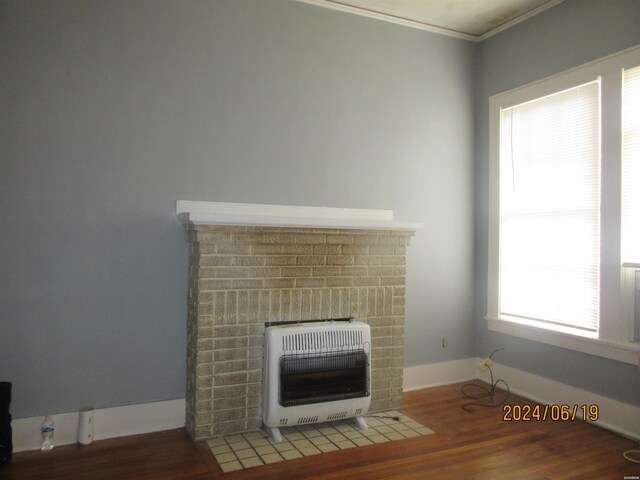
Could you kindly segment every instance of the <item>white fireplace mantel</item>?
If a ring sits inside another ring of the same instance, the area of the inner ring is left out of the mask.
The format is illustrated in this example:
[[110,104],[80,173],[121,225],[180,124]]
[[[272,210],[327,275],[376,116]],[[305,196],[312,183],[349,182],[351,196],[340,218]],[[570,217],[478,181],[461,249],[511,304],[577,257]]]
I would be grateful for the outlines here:
[[176,213],[182,221],[196,224],[217,225],[267,226],[278,227],[303,228],[332,228],[378,230],[408,230],[413,231],[425,227],[423,222],[393,221],[393,210],[357,209],[256,204],[178,200],[176,206]]

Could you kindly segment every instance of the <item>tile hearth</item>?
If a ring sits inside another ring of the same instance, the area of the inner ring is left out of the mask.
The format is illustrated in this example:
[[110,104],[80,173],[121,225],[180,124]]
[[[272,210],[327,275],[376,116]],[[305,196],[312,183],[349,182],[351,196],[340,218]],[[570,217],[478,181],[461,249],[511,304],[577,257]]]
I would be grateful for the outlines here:
[[[318,454],[375,444],[433,434],[433,431],[410,418],[396,411],[377,413],[366,418],[369,428],[365,430],[358,430],[348,420],[281,428],[284,440],[277,444],[257,431],[215,438],[207,442],[217,462],[224,473]],[[385,417],[399,417],[399,421]]]

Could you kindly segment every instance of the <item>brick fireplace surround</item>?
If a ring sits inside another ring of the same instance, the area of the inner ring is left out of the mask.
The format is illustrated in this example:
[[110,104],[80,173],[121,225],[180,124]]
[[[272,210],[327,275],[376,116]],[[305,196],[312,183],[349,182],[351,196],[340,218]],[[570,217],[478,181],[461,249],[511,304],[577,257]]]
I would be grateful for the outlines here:
[[395,409],[401,406],[403,370],[406,249],[414,230],[307,228],[212,225],[186,222],[189,245],[186,424],[188,432],[196,441],[218,435],[253,430],[261,428],[263,345],[265,322],[354,317],[370,325],[372,338],[371,359],[371,411]]

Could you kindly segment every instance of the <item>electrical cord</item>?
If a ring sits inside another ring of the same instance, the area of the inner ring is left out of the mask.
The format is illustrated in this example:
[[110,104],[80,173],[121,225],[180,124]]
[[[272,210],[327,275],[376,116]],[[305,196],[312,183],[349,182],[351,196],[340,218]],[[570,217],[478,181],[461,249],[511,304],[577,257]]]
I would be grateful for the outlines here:
[[634,463],[640,464],[640,449],[636,449],[634,450],[630,450],[623,452],[623,456],[625,459]]
[[387,419],[391,419],[395,421],[400,421],[400,417],[398,416],[387,416],[369,415],[364,416],[367,418]]
[[[474,401],[465,403],[462,407],[462,409],[470,413],[474,410],[475,407],[481,407],[496,408],[502,406],[508,399],[510,392],[508,384],[502,379],[498,379],[494,382],[493,372],[490,366],[486,365],[490,373],[491,383],[490,388],[479,385],[473,383],[469,383],[462,386],[461,391],[465,397]],[[496,402],[494,398],[498,384],[503,384],[506,389],[506,395],[500,402]],[[480,393],[472,394],[467,391],[472,387],[481,391]],[[488,358],[491,359],[495,353],[505,349],[503,348],[494,350]],[[486,403],[478,401],[487,398],[491,398],[490,403]]]

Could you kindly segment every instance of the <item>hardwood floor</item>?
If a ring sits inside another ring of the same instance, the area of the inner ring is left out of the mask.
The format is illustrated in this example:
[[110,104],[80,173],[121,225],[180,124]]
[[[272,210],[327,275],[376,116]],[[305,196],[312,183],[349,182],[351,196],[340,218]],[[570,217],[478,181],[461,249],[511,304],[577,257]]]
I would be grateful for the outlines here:
[[[61,446],[46,454],[31,452],[15,454],[10,464],[0,469],[0,479],[220,479],[277,479],[282,480],[318,479],[372,480],[399,479],[618,479],[640,476],[640,466],[624,459],[621,452],[638,447],[634,442],[578,420],[573,422],[502,422],[502,409],[478,408],[469,414],[460,407],[468,400],[461,395],[459,384],[405,393],[403,412],[437,432],[432,435],[319,455],[223,474],[203,442],[195,443],[189,439],[184,429],[99,441],[88,447]],[[512,394],[508,404],[534,404]]]

